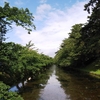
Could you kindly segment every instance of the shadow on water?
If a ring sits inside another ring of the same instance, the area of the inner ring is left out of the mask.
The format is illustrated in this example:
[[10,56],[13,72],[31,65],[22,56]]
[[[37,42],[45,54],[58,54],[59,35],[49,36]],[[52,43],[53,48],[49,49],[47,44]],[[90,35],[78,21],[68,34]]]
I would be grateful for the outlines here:
[[[24,99],[25,100],[100,100],[100,80],[98,80],[94,78],[88,76],[88,75],[81,73],[77,72],[69,72],[71,71],[66,72],[63,70],[59,68],[54,65],[55,66],[50,67],[50,69],[46,71],[42,74],[41,74],[37,80],[31,81],[25,83],[25,86],[22,92],[20,93]],[[15,87],[11,88],[14,90]]]
[[100,80],[92,77],[88,75],[84,74],[86,73],[78,72],[69,71],[65,72],[64,70],[58,69],[56,75],[58,76],[58,80],[61,82],[62,86],[65,91],[65,92],[68,96],[69,94],[70,100],[100,100]]

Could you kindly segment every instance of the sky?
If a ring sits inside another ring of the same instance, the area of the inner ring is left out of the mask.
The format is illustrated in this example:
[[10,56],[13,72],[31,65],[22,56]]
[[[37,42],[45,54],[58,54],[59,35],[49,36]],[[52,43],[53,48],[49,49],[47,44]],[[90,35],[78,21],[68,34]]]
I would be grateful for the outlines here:
[[43,53],[52,57],[56,56],[55,55],[55,52],[58,51],[62,42],[65,38],[68,38],[68,33],[69,33],[72,26],[76,24],[83,23],[84,25],[87,21],[88,12],[84,11],[84,5],[90,1],[88,0],[0,0],[0,6],[3,6],[4,4],[4,2],[9,2],[9,3],[11,7],[15,6],[19,8],[28,8],[35,18],[33,23],[35,24],[36,28],[36,30],[34,30],[30,33],[32,34],[27,34],[27,31],[21,27],[17,27],[14,25],[12,25],[13,29],[9,30],[6,36],[8,39],[5,41],[9,42],[13,42],[18,43],[24,45],[28,43],[29,41],[33,41],[31,42],[34,43],[35,47],[37,48],[39,53]]

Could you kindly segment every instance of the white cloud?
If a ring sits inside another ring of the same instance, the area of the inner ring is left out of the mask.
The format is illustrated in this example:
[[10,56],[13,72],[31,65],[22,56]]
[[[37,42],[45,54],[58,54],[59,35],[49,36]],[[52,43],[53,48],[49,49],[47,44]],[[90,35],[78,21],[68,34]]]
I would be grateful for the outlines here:
[[35,18],[37,20],[43,20],[41,19],[46,18],[46,14],[49,13],[52,8],[51,7],[49,4],[42,4],[38,7],[37,8]]
[[17,36],[22,40],[22,44],[25,44],[28,43],[31,39],[32,41],[35,45],[38,49],[39,47],[40,52],[42,52],[51,56],[54,56],[54,52],[56,52],[57,51],[59,47],[62,42],[63,39],[68,37],[68,33],[70,32],[71,26],[75,25],[73,24],[81,23],[85,23],[87,19],[87,12],[85,12],[83,11],[85,2],[78,2],[70,8],[64,8],[66,9],[62,11],[62,10],[52,8],[50,5],[46,4],[41,4],[41,5],[37,7],[37,9],[35,17],[35,21],[37,29],[38,30],[34,31],[29,35],[25,30],[20,27],[16,27],[14,28]]
[[18,0],[14,3],[17,5],[22,5],[24,3],[20,0]]

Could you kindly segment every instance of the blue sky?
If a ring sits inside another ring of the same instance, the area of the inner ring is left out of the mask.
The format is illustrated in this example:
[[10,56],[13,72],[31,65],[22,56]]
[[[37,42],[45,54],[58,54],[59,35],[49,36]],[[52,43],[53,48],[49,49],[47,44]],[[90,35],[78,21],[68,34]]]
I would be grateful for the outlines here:
[[83,10],[84,8],[84,4],[88,3],[89,0],[0,0],[0,6],[3,6],[5,1],[10,3],[11,6],[15,6],[19,8],[27,8],[32,12],[34,17],[35,17],[34,21],[35,27],[36,25],[36,30],[33,30],[30,35],[26,33],[28,32],[21,27],[17,27],[14,25],[13,24],[13,29],[8,32],[6,37],[8,37],[7,42],[11,42],[10,41],[24,45],[30,41],[31,39],[32,43],[34,43],[36,48],[38,48],[40,53],[42,53],[41,52],[45,54],[53,57],[55,53],[59,48],[61,43],[62,43],[62,40],[68,37],[68,33],[70,32],[71,26],[72,26],[79,23],[86,23],[88,14],[87,13],[87,12]]

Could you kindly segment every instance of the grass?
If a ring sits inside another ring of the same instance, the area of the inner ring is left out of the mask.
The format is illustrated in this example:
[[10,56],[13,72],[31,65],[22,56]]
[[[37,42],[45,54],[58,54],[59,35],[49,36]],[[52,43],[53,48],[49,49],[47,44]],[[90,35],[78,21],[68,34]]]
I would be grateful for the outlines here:
[[97,60],[90,64],[84,68],[80,69],[80,70],[88,73],[92,75],[99,76],[100,76],[100,59],[97,59]]
[[89,72],[95,74],[100,75],[100,69],[99,69],[95,71],[91,71]]

